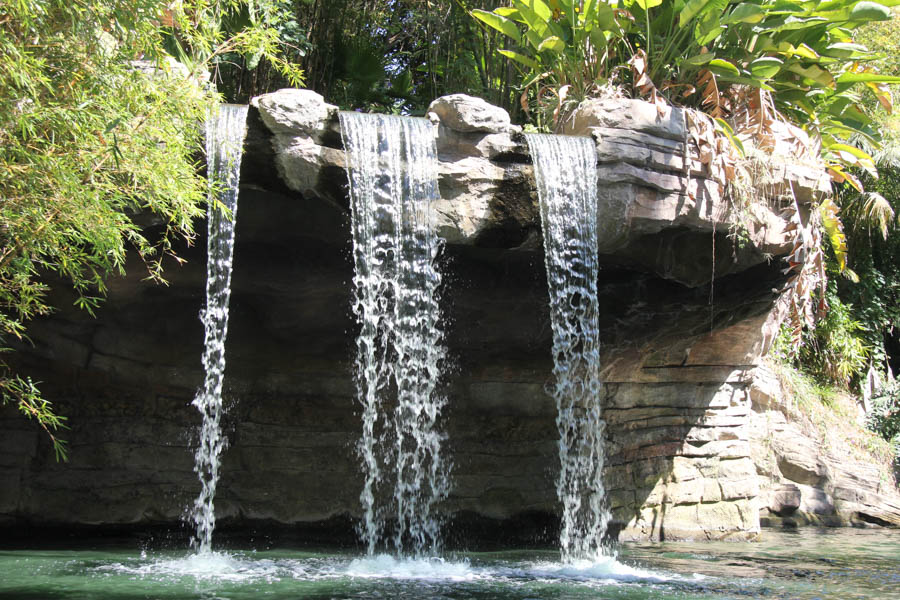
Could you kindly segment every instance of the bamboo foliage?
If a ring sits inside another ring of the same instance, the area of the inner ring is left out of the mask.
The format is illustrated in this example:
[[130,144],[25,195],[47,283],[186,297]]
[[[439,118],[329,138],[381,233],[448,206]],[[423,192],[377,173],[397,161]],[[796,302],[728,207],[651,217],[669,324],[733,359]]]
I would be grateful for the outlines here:
[[[201,126],[209,109],[219,102],[217,94],[203,83],[211,60],[225,52],[262,53],[277,63],[277,32],[263,3],[255,2],[250,25],[227,37],[219,27],[224,15],[244,5],[236,0],[183,0],[168,6],[151,0],[33,0],[0,4],[0,183],[0,353],[14,340],[27,340],[26,321],[49,312],[47,281],[64,281],[74,292],[74,303],[91,313],[106,294],[106,278],[124,272],[128,251],[144,260],[149,278],[162,283],[164,262],[177,261],[176,247],[194,239],[194,221],[203,215],[207,188],[196,160]],[[55,432],[65,425],[31,380],[19,376],[0,357],[0,404],[15,404],[23,414],[36,420],[49,435],[59,458],[66,452]],[[136,223],[137,215],[153,215],[159,226],[145,231]],[[176,62],[166,47],[166,40],[175,41],[182,63]],[[300,75],[290,65],[283,65],[287,75]]]

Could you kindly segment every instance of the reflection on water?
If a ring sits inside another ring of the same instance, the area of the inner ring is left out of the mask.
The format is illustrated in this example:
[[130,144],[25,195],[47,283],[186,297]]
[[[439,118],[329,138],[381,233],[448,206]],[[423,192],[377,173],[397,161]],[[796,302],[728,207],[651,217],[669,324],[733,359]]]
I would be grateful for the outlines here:
[[616,598],[620,599],[713,598],[900,598],[900,531],[833,530],[766,534],[763,542],[755,544],[709,543],[626,544],[621,547],[617,561],[610,558],[594,563],[561,564],[555,551],[519,551],[449,554],[444,558],[401,560],[385,555],[369,557],[326,551],[270,550],[217,552],[205,555],[188,554],[184,551],[140,550],[102,546],[70,550],[0,549],[0,600],[66,599],[133,600],[146,598],[223,600],[325,598],[436,598],[459,599]]

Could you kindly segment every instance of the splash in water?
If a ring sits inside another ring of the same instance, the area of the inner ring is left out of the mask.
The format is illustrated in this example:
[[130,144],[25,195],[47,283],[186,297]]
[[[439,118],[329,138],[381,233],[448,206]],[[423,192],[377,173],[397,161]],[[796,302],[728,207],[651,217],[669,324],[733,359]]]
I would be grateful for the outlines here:
[[445,354],[438,299],[441,276],[434,264],[442,242],[434,231],[431,203],[438,198],[434,125],[423,119],[357,113],[340,113],[350,183],[355,271],[354,311],[362,328],[357,339],[356,379],[362,410],[363,431],[358,447],[365,478],[361,499],[364,515],[361,533],[371,556],[385,533],[385,520],[397,520],[391,541],[397,553],[432,554],[439,552],[439,524],[434,507],[448,495],[448,465],[440,450],[444,438],[437,425],[446,400],[436,391]]
[[225,366],[225,341],[227,333],[234,238],[234,227],[237,209],[239,175],[247,111],[247,106],[221,105],[218,112],[208,117],[206,125],[206,150],[210,185],[208,215],[207,301],[201,317],[205,330],[205,342],[203,361],[205,376],[203,386],[192,402],[202,414],[199,446],[195,455],[195,470],[201,482],[201,491],[193,506],[192,518],[196,526],[194,544],[200,553],[210,553],[212,533],[215,527],[214,498],[219,475],[220,457],[226,443],[220,424],[223,411],[222,389]]
[[604,554],[602,542],[609,518],[602,476],[605,459],[605,422],[602,418],[597,287],[598,263],[596,147],[590,138],[537,134],[528,134],[527,139],[534,164],[540,204],[553,335],[554,381],[553,393],[558,409],[560,472],[557,482],[557,493],[563,509],[560,536],[561,557],[567,562],[584,559],[595,560]]

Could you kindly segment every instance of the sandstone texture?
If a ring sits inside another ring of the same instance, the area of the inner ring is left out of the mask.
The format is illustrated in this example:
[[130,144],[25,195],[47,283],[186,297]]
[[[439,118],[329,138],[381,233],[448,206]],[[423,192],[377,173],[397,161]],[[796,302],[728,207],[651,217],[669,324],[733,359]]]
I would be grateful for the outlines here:
[[835,432],[829,432],[796,414],[776,375],[764,364],[757,369],[751,392],[750,434],[760,487],[762,525],[777,527],[794,527],[806,525],[843,526],[900,526],[900,493],[893,479],[864,452],[855,449]]
[[[749,220],[735,209],[722,173],[704,159],[681,110],[660,114],[640,101],[609,99],[575,117],[572,132],[593,136],[598,148],[602,269],[598,282],[608,436],[607,482],[615,536],[624,539],[753,539],[759,534],[760,510],[813,512],[817,489],[849,507],[865,485],[822,486],[828,475],[813,459],[787,457],[777,488],[759,478],[752,422],[757,361],[770,340],[764,325],[787,278],[781,261],[793,244],[777,189]],[[353,269],[344,153],[336,108],[308,90],[282,90],[253,100],[243,161],[227,355],[225,428],[228,438],[215,507],[222,527],[271,522],[293,526],[359,517],[361,482],[355,451],[360,428],[352,371],[356,326],[351,311]],[[452,518],[447,536],[516,530],[519,540],[552,544],[556,504],[557,439],[554,402],[546,391],[552,369],[550,320],[534,176],[525,138],[501,110],[476,99],[452,96],[431,104],[439,157],[439,232],[447,241],[441,260],[449,366],[442,391],[450,401],[442,419],[453,466],[451,495],[443,509]],[[0,412],[0,524],[45,526],[173,524],[180,520],[200,487],[192,470],[199,416],[189,403],[202,379],[200,360],[203,332],[197,316],[204,300],[205,239],[181,250],[187,264],[170,266],[167,288],[146,283],[136,258],[128,263],[128,276],[110,281],[109,298],[94,319],[76,310],[62,286],[54,293],[58,312],[31,325],[32,345],[17,352],[20,371],[33,376],[69,422],[70,462],[56,464],[46,438],[7,407]],[[827,181],[816,168],[784,161],[775,169],[781,185],[793,188],[802,215],[809,200],[828,190]]]

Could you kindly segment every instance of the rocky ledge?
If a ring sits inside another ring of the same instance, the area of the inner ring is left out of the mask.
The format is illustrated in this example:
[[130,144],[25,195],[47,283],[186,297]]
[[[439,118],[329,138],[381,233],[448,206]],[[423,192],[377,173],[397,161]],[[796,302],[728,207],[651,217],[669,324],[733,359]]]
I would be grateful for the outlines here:
[[[772,337],[772,307],[787,279],[781,261],[796,241],[782,210],[807,217],[810,201],[829,190],[822,169],[783,157],[768,161],[759,200],[748,206],[736,200],[724,166],[710,151],[709,122],[691,112],[657,108],[637,100],[610,98],[584,103],[567,131],[593,137],[598,148],[602,269],[598,283],[605,368],[605,414],[609,424],[607,486],[614,519],[612,533],[620,539],[752,539],[759,534],[762,492],[753,450],[753,380],[757,362]],[[345,162],[337,109],[309,90],[282,90],[253,100],[242,170],[227,358],[228,440],[216,504],[221,523],[238,527],[267,522],[347,530],[359,513],[361,482],[353,447],[360,429],[351,368],[356,325],[350,313],[352,270]],[[514,530],[517,541],[550,542],[557,508],[554,479],[558,463],[555,406],[545,391],[551,372],[551,338],[537,201],[531,163],[523,135],[503,111],[475,98],[452,96],[435,100],[427,116],[436,124],[440,183],[439,228],[447,243],[441,261],[446,338],[452,364],[442,388],[450,402],[443,418],[453,467],[451,495],[443,509],[452,518],[449,536]],[[43,382],[44,391],[70,419],[71,461],[57,465],[42,435],[16,415],[0,413],[0,522],[10,525],[170,524],[180,520],[199,487],[191,468],[197,416],[189,403],[200,381],[201,327],[197,317],[204,295],[205,260],[203,240],[181,251],[188,263],[169,270],[170,285],[162,289],[142,281],[140,265],[132,260],[128,276],[111,281],[109,299],[94,320],[75,310],[65,292],[56,292],[57,314],[32,323],[33,346],[19,352],[20,369]]]

